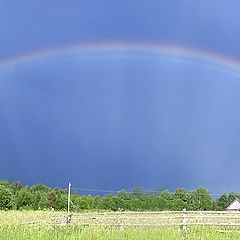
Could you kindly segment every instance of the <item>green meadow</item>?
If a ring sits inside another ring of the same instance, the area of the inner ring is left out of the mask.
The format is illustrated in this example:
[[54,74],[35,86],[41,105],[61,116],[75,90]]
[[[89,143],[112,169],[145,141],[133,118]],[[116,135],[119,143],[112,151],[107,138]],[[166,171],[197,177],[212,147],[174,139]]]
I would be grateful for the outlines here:
[[[60,226],[48,224],[43,220],[56,216],[56,214],[64,215],[63,211],[59,213],[52,211],[0,211],[0,239],[4,240],[75,240],[79,239],[84,240],[152,240],[162,239],[171,240],[175,240],[179,239],[188,240],[224,240],[228,239],[235,240],[240,239],[240,228],[200,227],[189,227],[183,230],[178,227],[158,227],[154,228],[148,227],[119,227],[87,226],[83,226],[75,224],[65,225]],[[32,224],[28,223],[32,222]]]

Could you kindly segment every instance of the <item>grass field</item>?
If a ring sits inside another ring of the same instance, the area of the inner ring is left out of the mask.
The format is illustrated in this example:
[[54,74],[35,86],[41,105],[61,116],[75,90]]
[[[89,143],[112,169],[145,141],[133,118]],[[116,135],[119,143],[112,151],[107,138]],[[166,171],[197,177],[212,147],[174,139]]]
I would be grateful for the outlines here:
[[[60,214],[64,215],[64,213],[50,212],[17,212],[11,211],[13,212],[0,212],[0,217],[1,221],[0,226],[0,240],[66,240],[75,240],[79,239],[86,240],[111,240],[109,239],[118,240],[124,239],[133,240],[153,240],[158,239],[175,240],[179,239],[188,240],[235,240],[240,239],[240,228],[230,228],[226,229],[213,227],[189,227],[185,230],[182,230],[178,227],[169,227],[145,228],[127,227],[125,228],[93,226],[87,227],[76,225],[61,226],[55,225],[49,225],[44,222],[47,218],[53,217]],[[27,224],[30,219],[33,223],[36,220],[43,220],[42,222],[35,224]]]

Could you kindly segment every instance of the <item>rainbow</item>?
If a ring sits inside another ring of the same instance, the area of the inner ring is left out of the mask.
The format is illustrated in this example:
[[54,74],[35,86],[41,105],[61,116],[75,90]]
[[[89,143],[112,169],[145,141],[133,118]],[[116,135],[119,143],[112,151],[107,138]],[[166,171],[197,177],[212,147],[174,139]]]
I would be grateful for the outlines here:
[[120,53],[133,54],[145,54],[153,56],[165,55],[173,57],[177,59],[183,59],[189,61],[200,61],[211,66],[211,65],[219,67],[229,71],[240,73],[240,61],[219,54],[192,48],[181,46],[174,44],[168,44],[160,43],[162,44],[143,43],[134,42],[130,43],[106,43],[76,44],[54,48],[47,49],[39,51],[32,52],[11,58],[0,61],[0,71],[10,69],[14,69],[23,65],[28,65],[36,62],[53,58],[75,55],[77,54],[81,56],[100,56],[103,54],[108,55]]

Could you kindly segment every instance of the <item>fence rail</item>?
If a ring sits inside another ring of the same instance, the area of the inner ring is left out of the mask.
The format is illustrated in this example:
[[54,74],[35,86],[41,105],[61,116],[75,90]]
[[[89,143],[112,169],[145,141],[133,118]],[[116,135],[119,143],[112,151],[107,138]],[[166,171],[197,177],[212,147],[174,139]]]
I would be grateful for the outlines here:
[[240,227],[240,212],[212,211],[171,211],[149,212],[92,212],[72,213],[70,217],[65,213],[52,211],[54,212],[45,212],[41,213],[33,212],[26,214],[24,212],[15,216],[15,212],[11,212],[2,219],[1,224],[12,222],[21,225],[67,225],[93,226],[97,225],[102,226],[120,226],[124,227],[131,226],[151,227],[166,226],[178,226],[182,227],[199,225],[200,226],[233,226]]
[[[71,218],[70,224],[73,224],[87,226],[92,226],[96,225],[103,226],[138,226],[147,227],[170,226],[192,226],[196,225],[203,226],[240,226],[240,212],[230,212],[204,211],[166,211],[161,212],[106,212],[100,213],[96,212],[86,213],[72,213]],[[55,217],[51,219],[53,224],[66,224],[66,217]]]

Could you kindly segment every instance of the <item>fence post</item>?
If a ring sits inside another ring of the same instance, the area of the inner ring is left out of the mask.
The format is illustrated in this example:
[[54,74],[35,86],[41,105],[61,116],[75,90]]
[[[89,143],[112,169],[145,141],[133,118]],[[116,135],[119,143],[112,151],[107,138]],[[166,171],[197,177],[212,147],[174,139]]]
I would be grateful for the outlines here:
[[70,203],[71,199],[70,200],[71,196],[71,184],[69,181],[68,190],[68,198],[67,213],[67,223],[68,225],[71,221],[70,207]]
[[187,226],[186,212],[186,210],[184,207],[182,214],[182,226],[181,224],[182,230],[186,230]]

